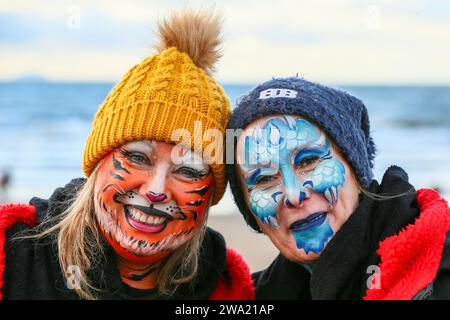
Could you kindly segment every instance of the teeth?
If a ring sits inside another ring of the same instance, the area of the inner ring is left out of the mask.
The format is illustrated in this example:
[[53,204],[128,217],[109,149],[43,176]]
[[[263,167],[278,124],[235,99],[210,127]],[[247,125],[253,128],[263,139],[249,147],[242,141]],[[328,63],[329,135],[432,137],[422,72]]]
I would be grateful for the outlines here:
[[142,223],[154,225],[159,225],[163,223],[166,219],[167,218],[162,217],[154,216],[143,214],[142,215],[139,211],[135,209],[131,209],[130,212],[130,214],[133,219]]
[[132,219],[139,220],[140,220],[141,215],[137,210],[133,209],[130,211],[130,215],[134,218]]
[[154,222],[155,224],[159,224],[163,223],[165,218],[161,217],[157,217],[154,219]]
[[135,219],[140,220],[141,216],[142,215],[138,212],[134,210],[133,211],[133,215]]

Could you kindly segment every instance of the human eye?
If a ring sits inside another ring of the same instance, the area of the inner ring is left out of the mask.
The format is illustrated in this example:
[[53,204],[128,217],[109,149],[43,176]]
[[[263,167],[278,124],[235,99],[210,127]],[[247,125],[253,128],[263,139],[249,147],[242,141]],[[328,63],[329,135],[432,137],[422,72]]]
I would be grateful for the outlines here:
[[257,185],[266,185],[276,180],[276,177],[274,176],[266,175],[262,175],[258,177],[257,176],[255,183]]
[[312,156],[304,158],[297,164],[297,168],[302,169],[313,169],[317,163],[319,159],[319,157],[315,156]]
[[126,159],[132,163],[140,165],[149,164],[150,164],[150,161],[147,155],[141,152],[137,151],[128,150],[124,149],[120,149],[120,152]]
[[312,171],[316,168],[320,161],[320,157],[316,156],[307,156],[298,161],[296,161],[295,166],[295,170],[298,174],[302,175]]
[[190,167],[184,166],[179,168],[178,168],[175,170],[174,171],[175,174],[180,175],[186,178],[191,179],[200,179],[208,175],[208,170],[200,170]]

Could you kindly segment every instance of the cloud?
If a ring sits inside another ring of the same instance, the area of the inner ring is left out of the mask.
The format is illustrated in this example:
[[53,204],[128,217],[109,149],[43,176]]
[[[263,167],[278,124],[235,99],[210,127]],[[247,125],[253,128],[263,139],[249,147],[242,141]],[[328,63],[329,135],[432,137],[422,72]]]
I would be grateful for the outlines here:
[[[221,82],[258,82],[275,75],[292,75],[299,74],[318,81],[347,83],[352,82],[415,82],[433,82],[450,83],[450,72],[447,60],[450,55],[450,4],[435,0],[389,1],[335,0],[298,1],[294,0],[199,1],[154,1],[140,0],[122,1],[90,0],[66,1],[42,0],[38,2],[18,0],[4,5],[0,4],[0,77],[4,79],[18,77],[24,73],[37,73],[55,80],[117,80],[127,68],[150,53],[157,19],[172,9],[182,7],[214,7],[225,16],[224,33],[224,58],[219,62],[217,76]],[[69,28],[78,21],[80,28]]]

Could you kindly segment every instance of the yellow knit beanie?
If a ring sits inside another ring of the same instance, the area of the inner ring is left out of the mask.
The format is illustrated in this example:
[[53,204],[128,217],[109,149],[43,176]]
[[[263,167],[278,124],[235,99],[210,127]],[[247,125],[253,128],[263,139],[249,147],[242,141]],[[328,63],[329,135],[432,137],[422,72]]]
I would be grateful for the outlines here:
[[[93,121],[93,126],[86,143],[83,159],[83,171],[88,177],[100,159],[113,150],[130,141],[143,140],[152,140],[170,143],[177,143],[173,137],[173,132],[178,129],[183,129],[190,134],[190,142],[188,146],[195,151],[204,151],[213,144],[217,151],[223,152],[223,140],[226,124],[230,115],[230,107],[229,102],[222,89],[207,72],[215,70],[213,66],[220,56],[218,47],[220,43],[219,37],[221,24],[218,16],[187,11],[175,15],[159,24],[160,43],[156,47],[159,53],[148,57],[131,69],[111,91],[98,110]],[[215,181],[215,189],[212,204],[217,204],[222,197],[226,187],[226,179],[222,157],[219,161],[210,162]],[[213,128],[222,134],[219,140],[205,137],[204,133]]]

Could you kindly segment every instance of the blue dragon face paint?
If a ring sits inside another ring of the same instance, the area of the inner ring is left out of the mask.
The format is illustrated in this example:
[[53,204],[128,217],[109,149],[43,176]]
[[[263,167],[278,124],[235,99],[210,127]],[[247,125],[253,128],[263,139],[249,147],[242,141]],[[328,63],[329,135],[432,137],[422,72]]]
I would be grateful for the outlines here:
[[[244,142],[245,158],[240,166],[245,176],[244,181],[248,191],[250,207],[254,213],[262,222],[274,227],[278,226],[277,213],[281,205],[292,207],[299,206],[314,192],[323,195],[331,209],[338,202],[339,188],[343,186],[345,179],[345,169],[342,163],[331,154],[330,143],[325,134],[307,120],[288,116],[270,117],[261,127],[257,126],[251,135],[246,136]],[[327,241],[333,234],[326,212],[318,212],[292,224],[290,230],[298,248],[304,249],[306,253],[312,252],[317,253],[322,251]]]

